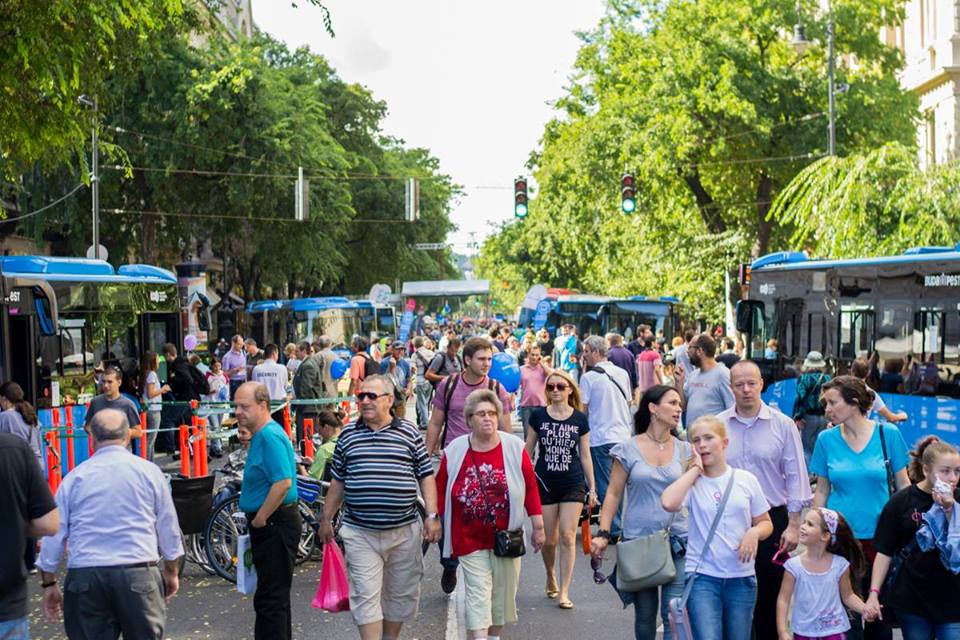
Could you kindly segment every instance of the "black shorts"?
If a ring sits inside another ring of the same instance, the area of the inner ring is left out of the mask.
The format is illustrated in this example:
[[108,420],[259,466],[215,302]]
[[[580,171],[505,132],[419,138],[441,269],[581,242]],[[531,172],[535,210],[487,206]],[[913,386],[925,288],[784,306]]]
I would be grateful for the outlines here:
[[541,505],[551,505],[561,503],[573,503],[584,504],[588,490],[583,485],[562,487],[545,487],[541,483],[540,488]]

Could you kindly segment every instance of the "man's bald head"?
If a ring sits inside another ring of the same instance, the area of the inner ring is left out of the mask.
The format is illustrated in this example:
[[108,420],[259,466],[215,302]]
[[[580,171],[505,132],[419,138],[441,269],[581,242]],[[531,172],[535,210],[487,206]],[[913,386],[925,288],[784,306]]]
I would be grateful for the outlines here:
[[747,376],[762,380],[762,374],[758,365],[751,360],[743,359],[735,363],[730,369],[731,383],[737,376]]
[[129,437],[129,425],[126,416],[120,411],[113,409],[104,409],[97,412],[92,418],[90,424],[90,431],[96,442],[100,443],[108,441],[126,441]]
[[258,430],[270,421],[270,396],[266,386],[258,382],[247,382],[239,386],[234,397],[236,415],[238,422],[255,433]]

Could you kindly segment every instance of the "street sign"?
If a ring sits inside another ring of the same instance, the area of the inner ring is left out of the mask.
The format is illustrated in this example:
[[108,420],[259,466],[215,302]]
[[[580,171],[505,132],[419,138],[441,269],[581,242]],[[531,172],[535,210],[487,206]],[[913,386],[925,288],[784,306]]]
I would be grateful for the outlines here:
[[447,247],[445,243],[418,243],[414,245],[414,249],[419,250],[441,250]]

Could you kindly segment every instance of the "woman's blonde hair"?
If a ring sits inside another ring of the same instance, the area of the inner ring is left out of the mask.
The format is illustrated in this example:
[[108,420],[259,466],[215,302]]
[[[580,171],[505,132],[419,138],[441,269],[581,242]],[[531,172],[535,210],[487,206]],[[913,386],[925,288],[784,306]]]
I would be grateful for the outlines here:
[[696,430],[701,427],[709,428],[717,435],[721,438],[727,438],[727,431],[725,423],[714,415],[704,415],[697,418],[688,429],[688,437],[692,438]]
[[479,389],[469,394],[465,402],[464,409],[464,415],[465,421],[469,421],[476,411],[477,407],[483,403],[490,403],[495,407],[498,418],[502,415],[503,409],[502,403],[494,391],[487,389]]
[[561,378],[568,386],[570,393],[568,397],[568,404],[574,409],[578,411],[582,411],[582,404],[580,392],[578,385],[569,374],[561,370],[552,370],[548,375],[545,381],[545,384],[549,382],[550,378],[555,377]]

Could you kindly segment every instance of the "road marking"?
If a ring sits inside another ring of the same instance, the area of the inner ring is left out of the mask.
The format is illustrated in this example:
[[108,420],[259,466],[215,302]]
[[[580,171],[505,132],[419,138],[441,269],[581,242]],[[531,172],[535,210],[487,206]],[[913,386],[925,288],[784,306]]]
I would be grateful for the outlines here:
[[447,614],[447,623],[446,627],[445,640],[466,640],[465,615],[465,596],[462,577],[460,569],[458,568],[458,578],[457,586],[454,592],[449,596]]

